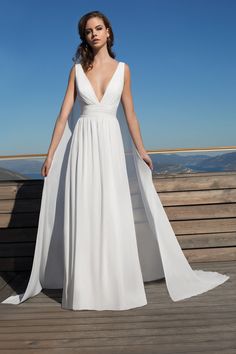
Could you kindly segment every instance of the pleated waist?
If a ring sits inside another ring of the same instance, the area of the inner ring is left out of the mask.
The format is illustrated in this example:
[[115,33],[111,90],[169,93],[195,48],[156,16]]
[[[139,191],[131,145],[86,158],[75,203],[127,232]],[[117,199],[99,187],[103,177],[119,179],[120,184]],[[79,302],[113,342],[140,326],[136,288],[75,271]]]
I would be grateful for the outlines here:
[[117,108],[112,105],[99,105],[96,104],[92,105],[84,105],[82,108],[81,106],[80,117],[99,118],[101,118],[105,117],[106,118],[117,119],[116,114]]

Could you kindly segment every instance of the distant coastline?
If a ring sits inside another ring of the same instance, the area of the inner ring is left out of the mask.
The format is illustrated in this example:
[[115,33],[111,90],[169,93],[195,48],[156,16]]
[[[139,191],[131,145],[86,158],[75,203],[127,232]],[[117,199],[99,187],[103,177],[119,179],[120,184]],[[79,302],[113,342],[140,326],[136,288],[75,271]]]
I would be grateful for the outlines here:
[[[150,156],[153,162],[154,169],[152,174],[184,173],[213,172],[223,172],[236,171],[236,152],[231,152],[227,153],[219,153],[218,155],[210,156],[210,154],[191,154],[189,153],[185,155],[176,153],[177,154],[151,154]],[[0,180],[11,179],[41,179],[45,178],[41,174],[41,169],[44,159],[34,159],[0,160]]]

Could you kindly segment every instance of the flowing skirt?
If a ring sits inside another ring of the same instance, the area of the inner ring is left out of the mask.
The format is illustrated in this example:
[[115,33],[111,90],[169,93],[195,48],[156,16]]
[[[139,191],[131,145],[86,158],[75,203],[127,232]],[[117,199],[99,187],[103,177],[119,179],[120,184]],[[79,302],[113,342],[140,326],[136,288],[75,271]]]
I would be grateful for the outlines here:
[[104,114],[101,116],[80,116],[72,137],[65,181],[64,245],[65,249],[65,268],[62,307],[76,309],[126,309],[141,306],[147,303],[138,252],[130,190],[129,185],[123,143],[119,123],[116,117]]

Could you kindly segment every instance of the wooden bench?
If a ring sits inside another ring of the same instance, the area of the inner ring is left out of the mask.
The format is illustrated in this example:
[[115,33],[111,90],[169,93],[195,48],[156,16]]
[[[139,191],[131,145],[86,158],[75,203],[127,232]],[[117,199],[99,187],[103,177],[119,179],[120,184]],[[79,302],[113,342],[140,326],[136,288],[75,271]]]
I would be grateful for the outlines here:
[[[153,176],[153,182],[179,242],[186,256],[190,262],[227,261],[236,260],[236,172],[173,174]],[[17,180],[9,181],[0,181],[0,271],[19,271],[31,269],[35,245],[43,184],[43,180]]]

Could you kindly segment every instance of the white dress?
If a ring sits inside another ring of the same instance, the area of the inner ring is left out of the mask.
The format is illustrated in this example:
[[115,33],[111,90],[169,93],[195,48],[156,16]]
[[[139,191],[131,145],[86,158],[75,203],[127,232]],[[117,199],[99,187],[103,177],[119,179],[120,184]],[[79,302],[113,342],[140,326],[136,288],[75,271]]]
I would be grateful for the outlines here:
[[1,303],[18,304],[36,295],[43,289],[62,289],[62,308],[77,310],[83,309],[100,310],[124,310],[147,305],[144,282],[164,278],[170,296],[173,301],[184,299],[210,290],[225,282],[229,276],[214,272],[192,269],[182,251],[153,184],[151,170],[138,153],[130,134],[120,100],[124,83],[124,62],[119,62],[100,102],[80,63],[75,64],[77,96],[52,162],[48,175],[44,178],[44,182],[36,243],[32,269],[28,284],[24,293],[10,296]]

